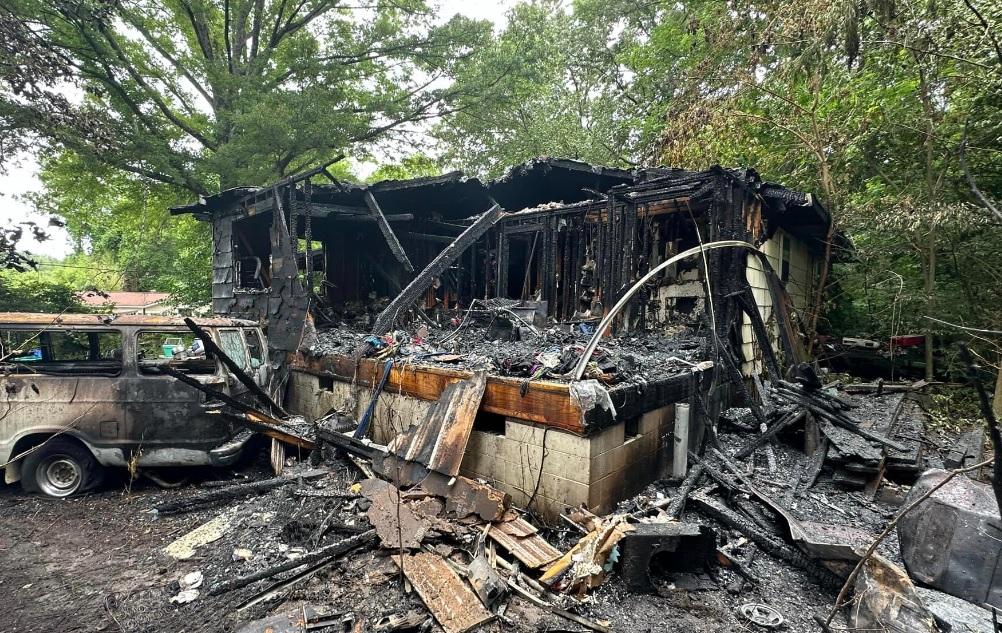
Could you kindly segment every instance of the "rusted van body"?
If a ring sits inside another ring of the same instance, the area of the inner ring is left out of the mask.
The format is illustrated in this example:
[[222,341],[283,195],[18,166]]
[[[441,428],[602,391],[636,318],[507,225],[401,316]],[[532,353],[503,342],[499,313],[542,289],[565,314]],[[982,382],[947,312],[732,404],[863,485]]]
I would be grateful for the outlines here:
[[[165,364],[225,393],[236,395],[244,389],[217,359],[200,351],[200,343],[181,318],[137,315],[0,313],[0,465],[4,465],[6,483],[21,482],[25,489],[63,497],[97,484],[103,467],[133,466],[144,468],[211,465],[226,466],[237,460],[251,435],[205,409],[205,395],[158,371]],[[268,378],[267,345],[261,330],[254,321],[212,318],[195,320],[234,361],[264,386]]]

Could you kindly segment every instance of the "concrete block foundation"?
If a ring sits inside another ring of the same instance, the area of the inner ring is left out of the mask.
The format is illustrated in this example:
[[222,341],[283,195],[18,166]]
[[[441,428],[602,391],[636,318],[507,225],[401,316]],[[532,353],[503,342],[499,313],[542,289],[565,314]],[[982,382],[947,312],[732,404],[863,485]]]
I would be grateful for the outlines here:
[[[668,404],[631,420],[623,421],[585,436],[525,420],[480,412],[475,422],[461,467],[461,474],[486,481],[511,495],[515,506],[526,507],[532,498],[531,508],[548,520],[555,521],[570,508],[583,505],[593,512],[603,514],[612,511],[618,502],[633,496],[653,481],[670,472],[675,404]],[[291,411],[315,419],[333,411],[358,418],[363,414],[371,398],[371,388],[294,371],[290,377],[286,404]],[[422,421],[436,402],[384,391],[378,400],[371,426],[373,441],[384,444],[401,431]]]

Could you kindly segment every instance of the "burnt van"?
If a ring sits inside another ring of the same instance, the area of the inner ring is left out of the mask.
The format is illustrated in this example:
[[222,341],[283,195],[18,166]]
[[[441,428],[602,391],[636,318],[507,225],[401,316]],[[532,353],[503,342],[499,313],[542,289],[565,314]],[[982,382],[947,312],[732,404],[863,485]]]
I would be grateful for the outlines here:
[[[212,354],[207,352],[181,318],[138,315],[0,313],[0,463],[7,483],[20,482],[24,490],[61,498],[92,488],[100,482],[105,469],[129,467],[147,469],[190,466],[227,466],[236,461],[253,434],[208,411],[204,394],[159,371],[166,365],[228,395],[238,395],[244,388]],[[267,346],[261,329],[253,321],[211,318],[195,320],[221,349],[262,386],[268,383]]]

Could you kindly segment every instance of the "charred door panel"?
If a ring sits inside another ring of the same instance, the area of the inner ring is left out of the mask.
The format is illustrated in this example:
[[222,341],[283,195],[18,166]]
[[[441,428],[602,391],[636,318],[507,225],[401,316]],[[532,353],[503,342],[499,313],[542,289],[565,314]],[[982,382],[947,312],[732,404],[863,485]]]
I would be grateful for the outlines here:
[[[206,455],[184,455],[175,449],[205,451],[218,446],[232,436],[230,425],[219,417],[204,410],[204,395],[157,371],[158,364],[168,363],[189,373],[194,378],[217,389],[227,391],[226,380],[215,361],[206,357],[190,330],[143,330],[136,333],[135,369],[122,381],[128,383],[126,405],[128,421],[128,435],[135,448],[142,451],[140,464],[154,465],[160,461],[166,462],[180,460],[187,463],[205,463]],[[174,453],[165,453],[170,448]]]

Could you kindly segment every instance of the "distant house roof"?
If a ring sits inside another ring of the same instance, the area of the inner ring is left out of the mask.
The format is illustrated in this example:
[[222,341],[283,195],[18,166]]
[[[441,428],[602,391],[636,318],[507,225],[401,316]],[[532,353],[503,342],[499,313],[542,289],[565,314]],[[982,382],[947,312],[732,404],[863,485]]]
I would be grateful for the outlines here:
[[93,291],[78,292],[79,299],[86,305],[94,307],[101,307],[112,304],[120,308],[147,308],[163,302],[168,299],[170,293],[156,292],[135,292],[117,291],[101,293]]

